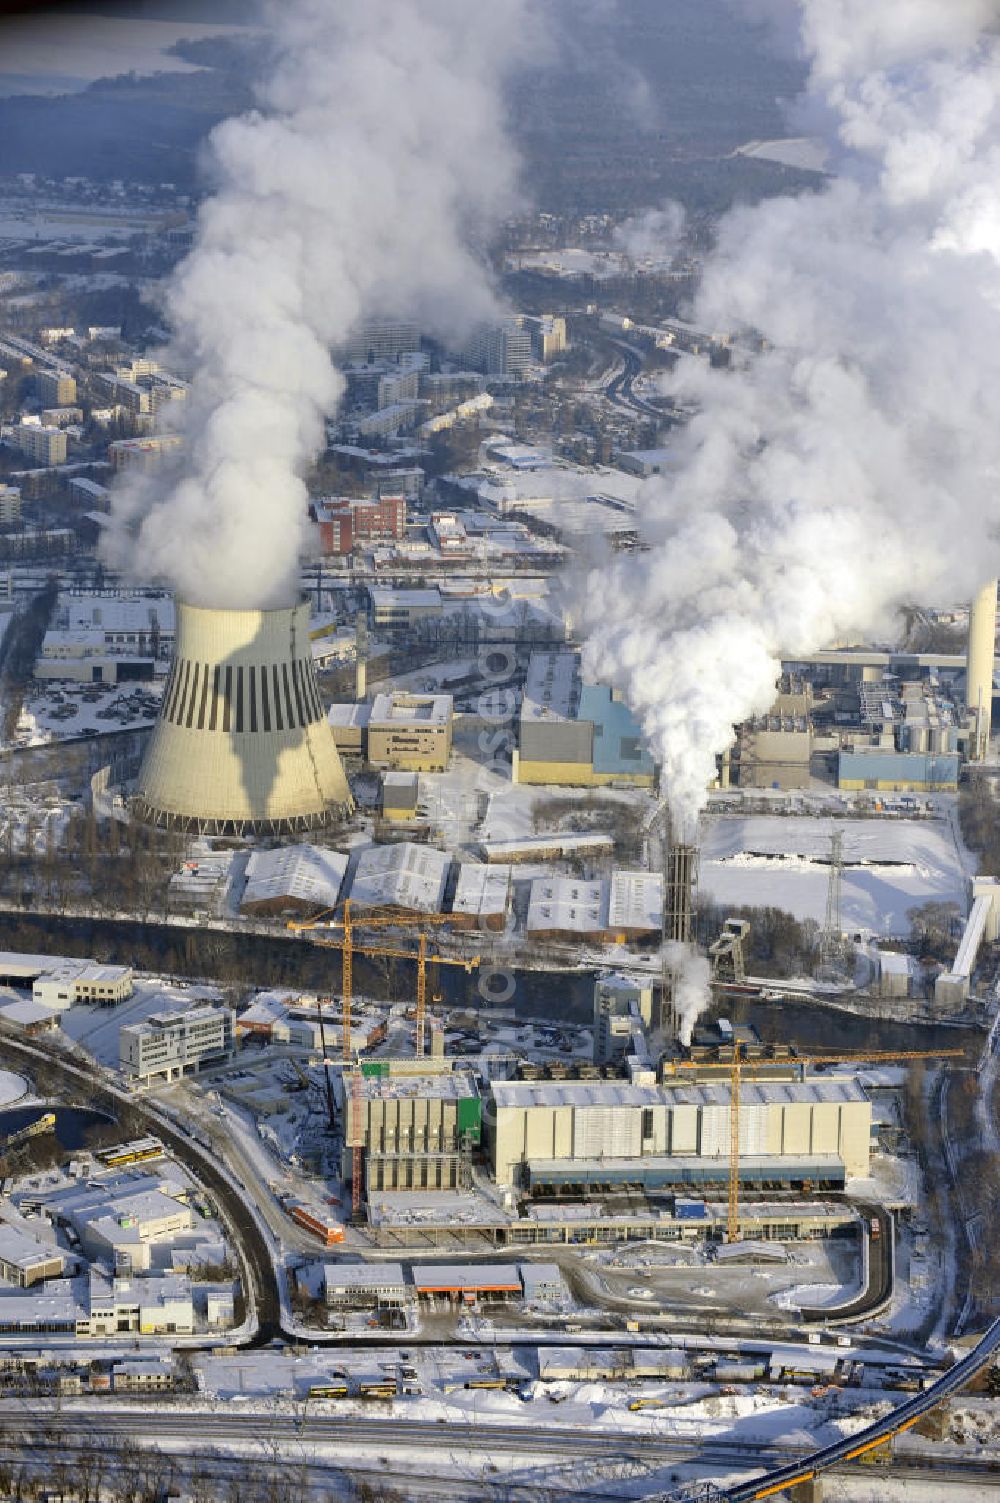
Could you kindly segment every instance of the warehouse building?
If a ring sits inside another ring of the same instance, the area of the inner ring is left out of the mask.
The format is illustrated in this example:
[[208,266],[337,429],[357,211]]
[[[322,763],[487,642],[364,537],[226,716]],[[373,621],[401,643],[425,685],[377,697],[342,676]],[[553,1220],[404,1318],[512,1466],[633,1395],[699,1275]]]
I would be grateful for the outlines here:
[[324,1266],[324,1289],[326,1305],[336,1308],[400,1309],[406,1304],[407,1286],[402,1265],[398,1263],[354,1262],[329,1263]]
[[350,899],[355,907],[391,907],[399,909],[401,915],[442,912],[446,885],[451,863],[450,857],[436,849],[407,842],[386,846],[371,846],[361,853],[351,886]]
[[[727,1178],[730,1149],[730,1096],[728,1083],[638,1086],[621,1082],[540,1082],[506,1081],[491,1084],[492,1110],[486,1114],[486,1139],[495,1178],[501,1184],[526,1183],[534,1189],[582,1185],[639,1184],[648,1188],[704,1183]],[[863,1176],[868,1173],[871,1133],[871,1105],[858,1083],[846,1078],[742,1084],[739,1122],[742,1177],[751,1183],[843,1183],[846,1176]]]
[[520,1298],[524,1293],[518,1265],[479,1263],[467,1265],[413,1265],[412,1273],[415,1290],[418,1297],[432,1301],[445,1300],[453,1304],[473,1305],[482,1302],[494,1302]]
[[[372,1062],[362,1067],[359,1133],[356,1127],[356,1104],[344,1108],[345,1132],[344,1176],[351,1177],[353,1148],[363,1149],[366,1186],[369,1192],[404,1190],[455,1190],[462,1181],[462,1158],[480,1143],[482,1128],[482,1105],[473,1076],[457,1072],[403,1076],[381,1073],[380,1062]],[[352,1088],[349,1078],[340,1082],[341,1093]]]
[[543,941],[566,942],[585,940],[595,943],[623,944],[629,941],[658,937],[662,933],[663,913],[663,877],[659,873],[615,871],[610,878],[587,882],[576,878],[559,876],[536,878],[531,884],[526,928],[529,935]]
[[453,700],[451,694],[425,695],[394,691],[375,695],[368,722],[367,759],[372,766],[400,771],[444,772],[447,768],[452,746]]
[[253,916],[273,916],[289,913],[312,916],[336,906],[348,865],[348,857],[342,853],[308,844],[302,844],[267,850],[255,850],[249,858],[246,887],[240,905],[240,913]]
[[470,862],[460,864],[452,906],[454,929],[476,929],[500,932],[505,928],[511,896],[512,868],[508,865],[492,865]]
[[513,780],[520,783],[589,786],[616,784],[651,787],[655,778],[655,766],[643,746],[641,726],[623,701],[607,686],[582,682],[579,652],[557,651],[531,653],[519,721],[518,748],[514,751]]

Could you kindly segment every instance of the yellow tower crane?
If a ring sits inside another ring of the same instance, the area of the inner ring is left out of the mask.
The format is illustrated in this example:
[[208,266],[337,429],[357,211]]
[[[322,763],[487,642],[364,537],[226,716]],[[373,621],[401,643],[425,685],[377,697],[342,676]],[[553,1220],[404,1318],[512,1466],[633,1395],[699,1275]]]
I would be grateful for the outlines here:
[[[795,1053],[779,1060],[764,1059],[754,1062],[743,1057],[743,1045],[736,1042],[729,1072],[730,1092],[730,1137],[727,1242],[734,1243],[741,1240],[739,1216],[740,1162],[740,1087],[744,1071],[756,1076],[758,1063],[762,1069],[773,1069],[775,1065],[798,1066],[839,1063],[896,1063],[924,1059],[965,1058],[965,1050],[959,1049],[896,1051],[861,1051],[850,1053]],[[685,1061],[671,1061],[666,1067],[666,1073],[678,1076],[688,1072],[697,1074],[699,1066]]]
[[[480,962],[480,956],[461,959],[427,954],[427,937],[423,926],[446,924],[450,918],[442,915],[422,915],[416,922],[420,927],[416,951],[387,946],[358,946],[354,938],[354,928],[413,927],[412,921],[395,911],[369,911],[359,920],[354,919],[350,900],[345,900],[340,928],[344,931],[342,940],[319,934],[312,941],[320,946],[339,950],[342,958],[342,1059],[345,1075],[351,1062],[351,1020],[353,989],[353,956],[357,954],[373,957],[417,959],[416,1023],[416,1055],[423,1058],[425,1047],[427,968],[428,960],[437,965],[460,966],[470,973]],[[356,1221],[360,1210],[362,1157],[361,1141],[362,1125],[361,1071],[355,1065],[350,1082],[350,1137],[352,1145],[352,1191],[353,1215]],[[331,909],[308,920],[289,921],[287,927],[298,934],[322,926]]]
[[[416,1056],[422,1058],[425,1052],[426,1030],[427,963],[462,967],[468,974],[480,964],[480,955],[464,959],[428,953],[426,928],[451,923],[451,915],[421,915],[413,920],[395,910],[371,910],[356,918],[349,898],[344,902],[342,920],[333,926],[342,929],[343,939],[314,935],[313,943],[339,950],[342,958],[343,1032],[342,1056],[345,1064],[351,1061],[350,1039],[353,992],[353,958],[355,954],[373,957],[416,959],[417,965],[416,1010]],[[384,946],[356,945],[354,931],[381,928],[418,929],[416,951]],[[290,921],[286,927],[298,934],[323,926],[331,909],[310,919]]]

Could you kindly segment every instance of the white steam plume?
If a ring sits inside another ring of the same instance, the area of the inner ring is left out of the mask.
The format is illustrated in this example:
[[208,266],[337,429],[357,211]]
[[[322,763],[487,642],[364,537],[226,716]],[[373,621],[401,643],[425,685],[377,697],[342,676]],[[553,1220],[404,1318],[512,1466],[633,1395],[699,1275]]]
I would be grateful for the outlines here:
[[269,9],[278,53],[272,74],[259,90],[259,109],[220,124],[209,140],[218,189],[200,211],[194,249],[171,278],[164,297],[177,359],[195,373],[183,423],[186,443],[183,466],[173,483],[135,482],[117,496],[105,557],[130,575],[167,580],[188,601],[225,607],[262,607],[294,599],[298,559],[306,534],[306,492],[302,476],[323,440],[323,419],[336,408],[344,384],[328,353],[365,313],[389,311],[419,317],[428,327],[459,331],[494,310],[488,278],[468,239],[486,232],[514,201],[514,159],[505,139],[500,91],[505,71],[529,44],[527,0],[419,0],[280,0]]
[[614,230],[613,239],[616,246],[626,254],[633,263],[654,261],[658,263],[668,262],[680,250],[686,222],[686,215],[683,205],[669,199],[662,207],[648,210],[625,221]]
[[700,410],[675,443],[679,467],[670,483],[650,482],[639,501],[654,547],[589,578],[583,610],[589,669],[622,685],[660,761],[675,827],[690,838],[719,754],[732,742],[732,726],[771,704],[781,657],[813,652],[848,631],[891,631],[894,609],[907,600],[965,597],[1000,567],[995,521],[1000,459],[994,395],[1000,387],[1000,44],[992,28],[999,0],[801,0],[766,9],[796,16],[812,68],[810,86],[825,117],[837,121],[840,176],[823,190],[735,211],[724,222],[693,315],[701,328],[750,334],[730,373],[683,361],[668,387]]
[[671,975],[672,1002],[678,1021],[678,1037],[685,1046],[690,1045],[694,1025],[701,1014],[711,1003],[711,966],[707,958],[681,942],[669,941],[664,948],[665,960]]

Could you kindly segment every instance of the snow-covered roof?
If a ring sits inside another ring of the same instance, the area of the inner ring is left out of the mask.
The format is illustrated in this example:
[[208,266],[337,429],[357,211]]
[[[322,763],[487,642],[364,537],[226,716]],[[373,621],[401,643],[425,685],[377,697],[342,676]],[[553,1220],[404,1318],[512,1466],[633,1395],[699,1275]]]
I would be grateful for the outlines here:
[[[576,1107],[729,1106],[730,1086],[722,1082],[686,1083],[680,1086],[637,1086],[618,1079],[605,1081],[495,1081],[490,1088],[497,1106],[503,1108],[567,1106]],[[829,1077],[802,1081],[741,1081],[740,1105],[839,1103],[863,1102],[867,1099],[860,1085],[851,1078]]]
[[506,912],[511,874],[510,865],[490,865],[467,862],[460,865],[452,909],[453,913],[477,916],[502,914]]
[[568,877],[547,877],[534,880],[531,885],[526,927],[528,931],[564,930],[582,934],[593,933],[604,929],[607,925],[607,883],[601,880],[590,882]]
[[327,1290],[340,1289],[369,1290],[400,1289],[405,1287],[406,1281],[402,1265],[398,1263],[337,1262],[325,1264],[324,1269],[324,1280]]
[[616,870],[611,876],[609,902],[609,928],[619,929],[659,931],[662,927],[663,905],[663,877],[661,873]]
[[522,719],[575,719],[579,705],[581,686],[579,653],[571,651],[533,652],[530,657],[523,694],[521,713]]
[[441,911],[451,859],[448,855],[433,848],[405,842],[384,847],[370,847],[361,854],[351,888],[351,902],[361,906],[394,906],[421,912],[436,913]]
[[415,726],[444,727],[449,723],[453,710],[453,697],[449,694],[415,694],[399,691],[376,694],[371,710],[369,726]]
[[257,850],[251,855],[247,871],[247,882],[240,906],[283,900],[314,904],[321,908],[333,908],[337,902],[349,862],[346,854],[307,844],[302,844],[267,850]]

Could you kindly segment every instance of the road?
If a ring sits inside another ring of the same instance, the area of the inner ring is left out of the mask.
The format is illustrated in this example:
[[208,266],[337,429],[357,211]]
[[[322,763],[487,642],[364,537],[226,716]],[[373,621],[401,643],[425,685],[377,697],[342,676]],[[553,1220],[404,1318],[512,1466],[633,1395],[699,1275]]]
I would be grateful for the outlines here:
[[[558,1464],[568,1460],[585,1464],[616,1463],[638,1475],[672,1465],[695,1466],[723,1477],[790,1462],[802,1454],[800,1447],[732,1440],[659,1437],[655,1433],[627,1439],[613,1429],[584,1431],[567,1424],[484,1423],[475,1417],[441,1420],[399,1418],[388,1405],[384,1416],[330,1417],[304,1413],[240,1412],[230,1404],[220,1414],[152,1408],[139,1399],[134,1405],[102,1404],[99,1412],[102,1431],[190,1457],[193,1432],[197,1432],[201,1464],[221,1478],[231,1474],[235,1462],[217,1453],[222,1448],[253,1459],[255,1467],[286,1463],[323,1471],[377,1470],[383,1480],[417,1481],[419,1496],[484,1498],[495,1493],[509,1499],[518,1485],[512,1464],[525,1467],[523,1487],[530,1476],[532,1499],[558,1495]],[[29,1423],[37,1457],[46,1447],[43,1425],[53,1427],[48,1444],[64,1459],[92,1439],[96,1411],[92,1406],[75,1408],[70,1400],[59,1407],[33,1404]],[[964,1483],[996,1477],[996,1463],[975,1457],[958,1460],[904,1453],[894,1457],[891,1474],[914,1482],[924,1476]],[[7,1401],[0,1404],[0,1414],[16,1425],[24,1406]],[[842,1470],[876,1480],[879,1474],[870,1466],[846,1464]],[[587,1496],[576,1487],[571,1495],[579,1503]],[[544,1457],[552,1468],[549,1492]],[[422,1469],[420,1452],[430,1453]],[[492,1483],[487,1469],[499,1471]],[[6,1442],[15,1449],[16,1434]]]

